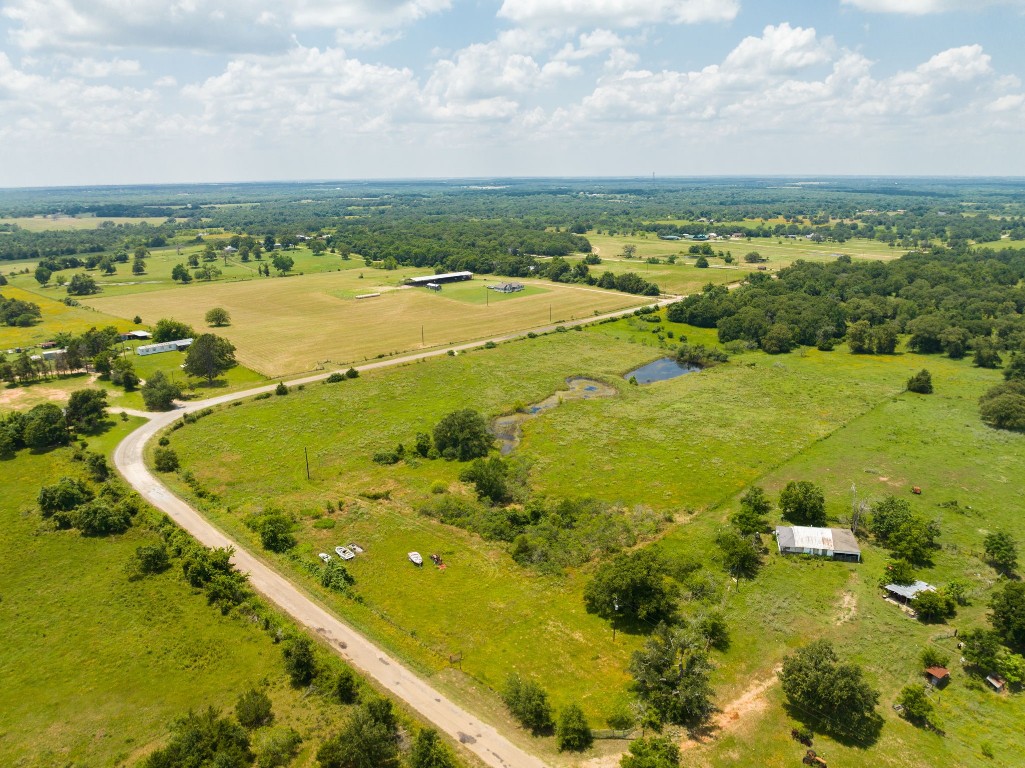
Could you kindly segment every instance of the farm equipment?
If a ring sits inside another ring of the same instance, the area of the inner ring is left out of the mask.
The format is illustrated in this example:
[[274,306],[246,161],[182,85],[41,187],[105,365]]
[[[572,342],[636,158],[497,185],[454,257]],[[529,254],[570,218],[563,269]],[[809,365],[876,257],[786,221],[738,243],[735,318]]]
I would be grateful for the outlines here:
[[915,495],[920,495],[922,494],[922,490],[920,486],[913,486],[911,490],[911,492]]
[[802,759],[802,764],[813,766],[821,766],[822,768],[826,768],[827,764],[825,760],[816,754],[815,750],[809,749]]

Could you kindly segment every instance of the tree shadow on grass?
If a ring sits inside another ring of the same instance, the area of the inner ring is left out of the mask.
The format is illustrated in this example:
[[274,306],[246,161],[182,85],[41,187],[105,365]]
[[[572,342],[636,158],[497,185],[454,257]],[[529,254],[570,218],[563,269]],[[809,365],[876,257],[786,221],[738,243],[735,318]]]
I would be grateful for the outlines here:
[[849,748],[866,749],[874,745],[879,739],[884,722],[882,716],[875,712],[861,718],[837,720],[824,718],[813,714],[789,701],[784,703],[785,710],[789,716],[813,731],[828,736],[838,743]]

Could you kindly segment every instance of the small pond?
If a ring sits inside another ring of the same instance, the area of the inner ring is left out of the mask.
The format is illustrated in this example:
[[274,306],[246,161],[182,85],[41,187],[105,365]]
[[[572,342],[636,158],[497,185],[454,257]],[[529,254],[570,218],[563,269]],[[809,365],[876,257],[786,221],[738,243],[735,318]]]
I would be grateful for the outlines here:
[[637,384],[646,384],[671,379],[689,373],[700,371],[699,367],[681,363],[671,357],[666,357],[655,361],[629,372],[623,376],[627,379],[636,378]]
[[569,390],[561,390],[539,402],[529,405],[514,413],[498,417],[492,421],[492,429],[500,445],[501,455],[507,455],[518,446],[522,437],[522,424],[526,421],[554,408],[568,400],[604,398],[617,394],[617,389],[607,384],[596,380],[580,377],[571,377],[566,380]]

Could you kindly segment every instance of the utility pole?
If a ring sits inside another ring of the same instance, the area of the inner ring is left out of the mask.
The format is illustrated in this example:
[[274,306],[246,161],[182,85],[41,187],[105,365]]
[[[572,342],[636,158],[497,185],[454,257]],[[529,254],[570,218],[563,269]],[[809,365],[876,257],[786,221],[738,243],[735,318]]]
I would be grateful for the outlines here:
[[308,455],[308,449],[304,446],[304,452],[306,467],[307,475],[307,479],[311,481],[311,476]]
[[423,347],[425,345],[424,338],[424,327],[422,324],[421,329],[421,343]]

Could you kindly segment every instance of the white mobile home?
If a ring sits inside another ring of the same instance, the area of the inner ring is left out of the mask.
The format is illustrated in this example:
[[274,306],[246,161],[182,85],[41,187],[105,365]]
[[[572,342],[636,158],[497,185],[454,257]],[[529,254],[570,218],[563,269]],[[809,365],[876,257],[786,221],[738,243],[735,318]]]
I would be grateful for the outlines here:
[[193,340],[192,338],[138,346],[135,351],[137,355],[149,355],[172,351],[183,351],[191,345]]

